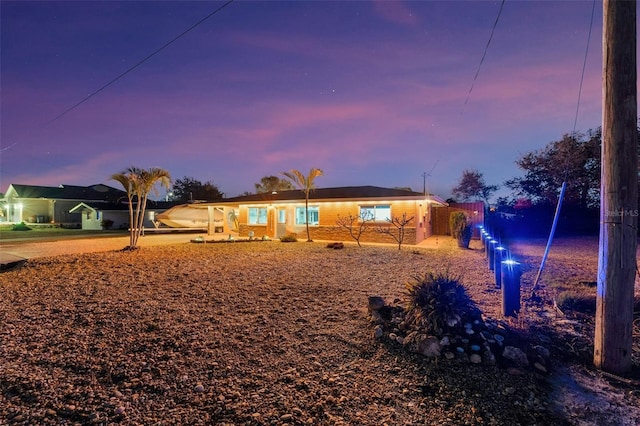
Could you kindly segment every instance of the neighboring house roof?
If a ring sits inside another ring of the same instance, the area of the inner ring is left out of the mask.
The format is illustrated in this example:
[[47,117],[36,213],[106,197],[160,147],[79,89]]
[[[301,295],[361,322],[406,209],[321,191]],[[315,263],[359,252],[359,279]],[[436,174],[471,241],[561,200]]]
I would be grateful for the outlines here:
[[117,202],[122,199],[126,199],[126,191],[119,190],[103,184],[99,184],[88,186],[62,185],[55,187],[15,184],[11,184],[4,198],[37,199],[58,199],[110,202]]
[[[85,202],[81,202],[68,211],[71,213],[79,213],[86,210],[99,211],[128,211],[130,205],[126,202],[116,203],[92,202],[89,201]],[[155,210],[165,210],[175,205],[173,202],[155,201],[149,200],[147,202],[146,211]]]
[[[445,201],[435,195],[401,189],[387,188],[372,186],[348,186],[350,187],[317,188],[311,191],[308,199],[317,201],[324,200],[328,201],[337,199],[346,200],[407,199],[428,199],[439,204],[446,205]],[[224,199],[219,201],[207,203],[202,203],[202,205],[228,204],[242,204],[256,202],[299,201],[305,201],[305,193],[301,190],[289,190],[270,193],[253,194]]]

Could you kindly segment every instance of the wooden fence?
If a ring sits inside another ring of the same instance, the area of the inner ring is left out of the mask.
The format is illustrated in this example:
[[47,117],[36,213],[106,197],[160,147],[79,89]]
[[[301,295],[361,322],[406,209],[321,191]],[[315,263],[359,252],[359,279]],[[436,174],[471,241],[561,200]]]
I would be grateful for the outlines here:
[[432,207],[431,215],[432,219],[432,231],[433,235],[451,235],[449,223],[450,213],[458,211],[464,211],[468,216],[471,219],[473,231],[472,238],[477,239],[480,237],[478,229],[478,225],[484,224],[484,202],[470,202],[468,203],[450,203],[448,207]]

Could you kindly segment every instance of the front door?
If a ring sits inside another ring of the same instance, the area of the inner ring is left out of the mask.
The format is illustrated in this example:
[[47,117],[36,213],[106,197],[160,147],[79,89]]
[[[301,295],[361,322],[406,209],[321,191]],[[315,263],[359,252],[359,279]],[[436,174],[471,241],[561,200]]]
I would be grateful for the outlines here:
[[279,238],[286,235],[286,208],[278,208],[276,211],[276,216],[277,222],[276,229],[276,233],[275,238]]

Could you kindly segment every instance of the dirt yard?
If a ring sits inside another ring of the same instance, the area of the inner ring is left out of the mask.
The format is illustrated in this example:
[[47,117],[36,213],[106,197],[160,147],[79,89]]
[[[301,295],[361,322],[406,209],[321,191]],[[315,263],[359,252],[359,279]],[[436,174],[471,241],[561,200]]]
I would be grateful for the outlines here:
[[[523,309],[518,319],[502,319],[499,294],[477,243],[472,250],[461,250],[447,244],[437,249],[347,245],[341,250],[326,249],[324,243],[288,243],[270,242],[211,244],[177,244],[159,247],[144,247],[134,252],[114,251],[32,259],[19,268],[0,275],[0,424],[247,425],[481,425],[631,425],[640,424],[640,396],[635,382],[610,379],[584,365],[589,343],[589,323],[556,312],[551,291],[530,291],[532,265],[523,276]],[[498,322],[509,342],[545,345],[552,353],[551,369],[546,375],[533,368],[516,369],[474,364],[463,358],[428,358],[405,350],[402,345],[385,338],[375,340],[367,304],[368,296],[380,295],[389,303],[403,304],[404,284],[427,271],[445,269],[462,276],[463,284],[486,318]],[[560,253],[575,253],[577,241],[551,257],[548,270],[556,278],[560,262],[573,262],[573,257],[563,258]],[[524,261],[534,264],[539,246],[517,245]]]

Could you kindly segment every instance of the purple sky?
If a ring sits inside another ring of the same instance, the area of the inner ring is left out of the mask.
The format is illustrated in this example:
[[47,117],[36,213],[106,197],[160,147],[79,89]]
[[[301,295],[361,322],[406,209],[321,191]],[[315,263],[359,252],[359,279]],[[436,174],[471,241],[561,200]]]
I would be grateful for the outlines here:
[[[491,185],[522,174],[514,163],[522,154],[540,148],[572,131],[592,7],[592,1],[507,1],[469,100],[464,104],[499,9],[500,1],[410,1],[404,2],[236,1],[121,79],[58,120],[50,121],[219,7],[223,2],[117,1],[65,2],[1,2],[1,124],[0,193],[12,183],[54,186],[102,183],[119,187],[109,176],[130,166],[165,168],[176,179],[186,176],[215,183],[228,197],[252,190],[261,177],[296,168],[306,173],[311,167],[322,168],[326,175],[316,180],[318,187],[369,185],[423,189],[423,172],[433,170],[427,181],[427,189],[446,199],[465,169],[478,169]],[[601,125],[602,4],[597,3],[577,130],[584,131]]]

